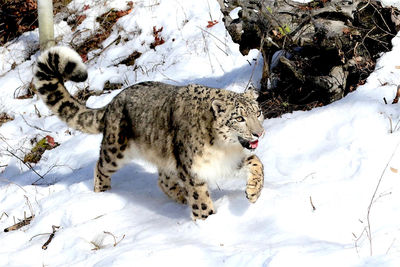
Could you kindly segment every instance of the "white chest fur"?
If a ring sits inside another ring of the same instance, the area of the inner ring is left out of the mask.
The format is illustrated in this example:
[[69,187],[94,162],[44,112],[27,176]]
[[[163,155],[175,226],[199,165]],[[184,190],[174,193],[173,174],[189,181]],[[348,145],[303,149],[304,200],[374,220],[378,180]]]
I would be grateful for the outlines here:
[[240,177],[244,175],[240,168],[244,159],[247,154],[245,150],[242,146],[238,145],[232,145],[228,146],[206,146],[201,156],[196,156],[193,161],[192,170],[197,176],[199,178],[205,181],[210,182],[215,182],[221,179],[227,179],[236,177]]

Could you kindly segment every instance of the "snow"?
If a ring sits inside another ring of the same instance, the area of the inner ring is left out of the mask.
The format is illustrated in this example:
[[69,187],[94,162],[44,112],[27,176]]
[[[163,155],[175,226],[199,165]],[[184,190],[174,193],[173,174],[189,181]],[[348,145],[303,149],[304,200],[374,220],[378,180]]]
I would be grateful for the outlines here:
[[230,11],[229,15],[232,19],[233,20],[237,19],[239,18],[239,14],[238,14],[241,9],[242,11],[242,8],[241,7],[237,7],[235,8],[231,11]]
[[400,3],[398,1],[394,0],[381,0],[380,2],[385,6],[392,6],[398,8],[400,7]]
[[[158,189],[156,168],[142,161],[131,162],[113,176],[112,191],[94,194],[92,177],[102,135],[88,135],[69,128],[48,110],[38,98],[21,100],[14,97],[21,94],[32,79],[32,65],[38,55],[38,35],[35,31],[24,34],[16,41],[0,48],[0,110],[16,118],[0,126],[0,228],[4,229],[25,216],[36,215],[29,226],[10,232],[0,232],[0,266],[251,266],[398,266],[400,262],[400,195],[400,106],[383,103],[383,97],[389,102],[394,98],[399,82],[400,35],[393,38],[393,51],[382,55],[366,84],[344,98],[330,105],[305,112],[296,112],[263,122],[266,133],[256,152],[265,165],[265,185],[260,199],[253,205],[246,201],[243,180],[222,181],[211,185],[217,213],[204,221],[191,222],[189,208],[171,201]],[[89,81],[78,84],[68,82],[67,87],[73,93],[88,86],[94,90],[102,90],[105,81],[120,82],[127,86],[144,80],[156,80],[174,84],[199,83],[241,92],[246,87],[251,76],[253,85],[258,87],[261,76],[262,59],[257,50],[251,50],[248,56],[241,55],[237,44],[233,43],[223,24],[217,1],[148,0],[134,2],[133,11],[119,20],[101,49],[89,53]],[[72,0],[67,12],[88,16],[74,33],[63,19],[56,19],[56,37],[60,44],[81,43],[97,29],[96,17],[113,8],[127,10],[127,1],[94,1]],[[61,146],[45,152],[41,161],[33,166],[36,173],[24,166],[16,156],[21,157],[32,148],[31,139],[51,135]],[[88,107],[99,107],[108,103],[120,90],[88,99]],[[153,26],[164,29],[160,34],[166,42],[153,50],[148,47],[154,41]],[[116,64],[135,51],[142,53],[134,67]],[[46,251],[41,246],[47,241],[53,225],[60,227]],[[207,28],[208,21],[219,21],[213,27]],[[120,35],[122,42],[113,42]]]

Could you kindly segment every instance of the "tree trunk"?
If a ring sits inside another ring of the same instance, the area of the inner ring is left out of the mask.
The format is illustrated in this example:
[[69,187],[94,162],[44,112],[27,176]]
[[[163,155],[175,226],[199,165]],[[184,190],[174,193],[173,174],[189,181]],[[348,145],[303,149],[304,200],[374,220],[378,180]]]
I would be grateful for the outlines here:
[[38,0],[38,10],[39,32],[39,38],[41,52],[55,45],[54,34],[53,10],[53,5],[52,0]]

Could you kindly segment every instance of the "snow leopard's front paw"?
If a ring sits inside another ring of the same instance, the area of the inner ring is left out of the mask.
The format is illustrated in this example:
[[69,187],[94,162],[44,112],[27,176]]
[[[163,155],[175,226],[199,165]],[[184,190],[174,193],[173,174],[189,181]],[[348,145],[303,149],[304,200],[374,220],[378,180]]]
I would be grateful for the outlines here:
[[263,186],[264,182],[264,178],[263,165],[257,156],[253,155],[248,158],[247,157],[246,163],[249,169],[249,175],[247,180],[246,191],[245,191],[247,199],[252,203],[255,203],[259,197],[261,193]]
[[246,196],[246,197],[251,203],[255,203],[259,197],[261,193],[262,189],[262,187],[255,185],[251,184],[247,184],[246,191],[245,190]]

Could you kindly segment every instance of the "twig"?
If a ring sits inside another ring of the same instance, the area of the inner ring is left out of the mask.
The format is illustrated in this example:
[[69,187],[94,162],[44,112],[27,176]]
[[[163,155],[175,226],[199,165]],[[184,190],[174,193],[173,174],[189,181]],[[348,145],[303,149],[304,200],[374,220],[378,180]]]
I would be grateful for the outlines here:
[[384,23],[389,32],[390,32],[391,29],[390,28],[386,22],[386,21],[382,14],[376,7],[373,3],[372,5],[371,5],[374,9],[379,15]]
[[299,24],[296,29],[289,33],[290,36],[295,37],[296,33],[298,32],[306,25],[311,21],[311,16],[309,15],[300,23]]
[[41,118],[41,114],[36,105],[37,104],[34,104],[35,112],[39,118]]
[[6,141],[9,139],[5,138],[1,133],[0,135],[0,140],[2,140],[7,146],[11,148],[11,145]]
[[213,44],[222,52],[227,56],[228,56],[230,55],[215,43]]
[[34,169],[31,165],[25,162],[19,157],[14,153],[8,149],[6,151],[19,160],[27,167],[31,170],[37,175],[41,178],[36,181],[35,180],[35,184],[38,180],[44,179],[44,176],[41,175],[35,170]]
[[397,131],[400,121],[400,119],[396,124],[393,130],[393,131]]
[[29,225],[34,217],[35,217],[33,214],[32,216],[25,218],[21,221],[9,227],[4,229],[4,232],[7,232],[17,230],[21,228],[26,225]]
[[[7,148],[6,150],[10,155],[15,157],[16,158],[22,163],[29,169],[33,171],[35,174],[39,176],[39,179],[38,179],[32,183],[32,185],[36,185],[36,183],[40,180],[44,179],[44,178],[54,167],[65,166],[63,165],[55,165],[51,166],[51,168],[43,175],[39,174],[30,164],[26,162],[22,159],[19,157],[9,149]],[[4,137],[0,136],[1,141],[2,139],[11,149],[11,146],[6,142]],[[5,179],[3,180],[5,180],[11,183],[11,182]]]
[[[37,182],[44,178],[53,168],[63,166],[67,167],[69,166],[61,165],[53,165],[46,171],[47,172],[43,174],[45,175],[43,175],[32,183],[32,185],[38,185]],[[70,166],[69,168],[72,170],[72,169]]]
[[[367,38],[371,38],[368,36],[376,27],[375,25],[371,30],[367,32],[365,36],[363,38],[361,42],[361,45],[364,47],[365,51],[370,59],[371,58],[372,58],[371,54],[368,49],[368,48],[365,44],[365,39]],[[354,48],[354,56],[358,56],[357,55],[356,49],[360,43],[358,42],[357,42]]]
[[[197,28],[198,28],[204,32],[209,34],[209,35],[213,37],[222,44],[226,47],[227,47],[227,44],[225,43],[216,36],[210,32],[206,30],[201,28],[202,27],[197,26]],[[228,55],[227,52],[226,55]]]
[[43,250],[45,250],[49,247],[48,246],[52,240],[54,238],[55,234],[60,227],[61,226],[55,226],[53,225],[52,227],[53,231],[50,235],[48,240],[46,241],[42,247]]
[[381,183],[388,167],[396,152],[398,147],[400,144],[400,142],[398,142],[393,151],[389,159],[386,164],[385,168],[384,168],[376,186],[374,192],[372,196],[368,207],[367,216],[367,233],[369,241],[370,247],[370,254],[372,257],[373,252],[372,241],[371,222],[370,220],[371,210],[373,204],[375,200],[375,198]]
[[3,181],[9,183],[9,184],[13,184],[17,186],[21,189],[26,193],[28,192],[22,187],[22,186],[18,184],[8,180],[9,179],[1,178],[0,177],[0,181]]
[[388,120],[389,120],[390,128],[390,133],[393,133],[393,125],[391,117],[387,116]]
[[114,245],[113,245],[114,247],[118,245],[125,237],[125,234],[123,235],[121,239],[117,242],[116,239],[115,235],[110,232],[104,231],[104,234],[107,234],[112,236],[114,240]]
[[310,198],[310,203],[312,207],[313,211],[317,210],[316,209],[316,208],[313,203],[312,198],[310,195],[309,200]]
[[392,104],[394,104],[398,103],[400,96],[400,84],[399,86],[398,84],[397,89],[396,95],[392,102]]
[[40,233],[42,234],[37,234],[31,237],[29,241],[30,242],[35,238],[39,236],[46,235],[51,235],[51,233]]
[[[71,169],[69,170],[73,170],[73,168],[67,165],[52,165],[46,172],[44,175],[40,175],[38,174],[40,178],[33,182],[32,185],[39,185],[37,184],[36,184],[39,180],[44,179],[44,178],[50,171],[56,167],[65,167]],[[13,184],[17,186],[23,190],[25,192],[27,192],[23,187],[15,183],[4,178],[0,178],[0,181],[3,181],[8,183]],[[32,167],[30,166],[26,166],[31,169]],[[34,171],[33,168],[32,170]]]
[[92,249],[93,251],[102,249],[103,247],[102,242],[103,244],[104,236],[103,238],[99,240],[91,241],[89,242],[95,247]]
[[364,227],[362,232],[361,232],[357,238],[356,234],[352,233],[354,237],[355,238],[354,243],[357,253],[358,254],[359,254],[358,245],[357,245],[359,241],[364,234],[365,232],[368,238],[368,233],[366,227]]
[[177,84],[179,84],[179,82],[169,77],[160,71],[157,70],[158,72],[168,80],[173,82]]
[[31,216],[35,216],[34,215],[33,209],[28,197],[25,195],[24,196],[26,200],[26,203],[29,208],[31,215]]
[[371,0],[368,0],[368,3],[359,9],[358,12],[360,12],[366,8],[367,6],[371,4]]
[[48,133],[53,133],[50,131],[42,129],[37,126],[29,124],[26,120],[22,114],[20,115],[26,124],[32,128]]
[[9,217],[7,213],[5,212],[3,212],[0,217],[0,221],[4,215],[7,217]]
[[386,256],[387,255],[392,247],[396,240],[396,238],[394,238],[387,250],[386,252]]
[[119,34],[118,37],[109,44],[103,48],[102,48],[100,52],[96,54],[90,59],[86,61],[86,65],[87,64],[95,58],[97,57],[109,47],[118,41],[122,40],[121,39],[121,37]]
[[91,250],[95,251],[96,250],[100,250],[101,248],[102,247],[93,241],[90,241],[90,243],[94,246],[96,246]]
[[211,69],[212,73],[214,73],[215,72],[213,67],[211,59],[209,50],[208,49],[207,42],[204,34],[202,31],[202,35],[205,47],[204,48],[206,53],[207,53]]
[[[281,21],[277,19],[277,16],[275,16],[267,12],[264,12],[261,8],[259,14],[262,14],[263,16],[268,18],[271,23],[274,21],[278,26],[279,27],[283,29],[284,27],[281,22]],[[288,34],[286,34],[285,37],[287,37],[293,44],[293,37]],[[262,2],[262,4],[265,10],[268,10],[268,8],[264,2]],[[284,46],[286,45],[282,45],[282,48],[286,47]]]
[[273,45],[279,49],[283,49],[275,42],[274,42],[272,38],[268,36],[267,36],[266,40]]

